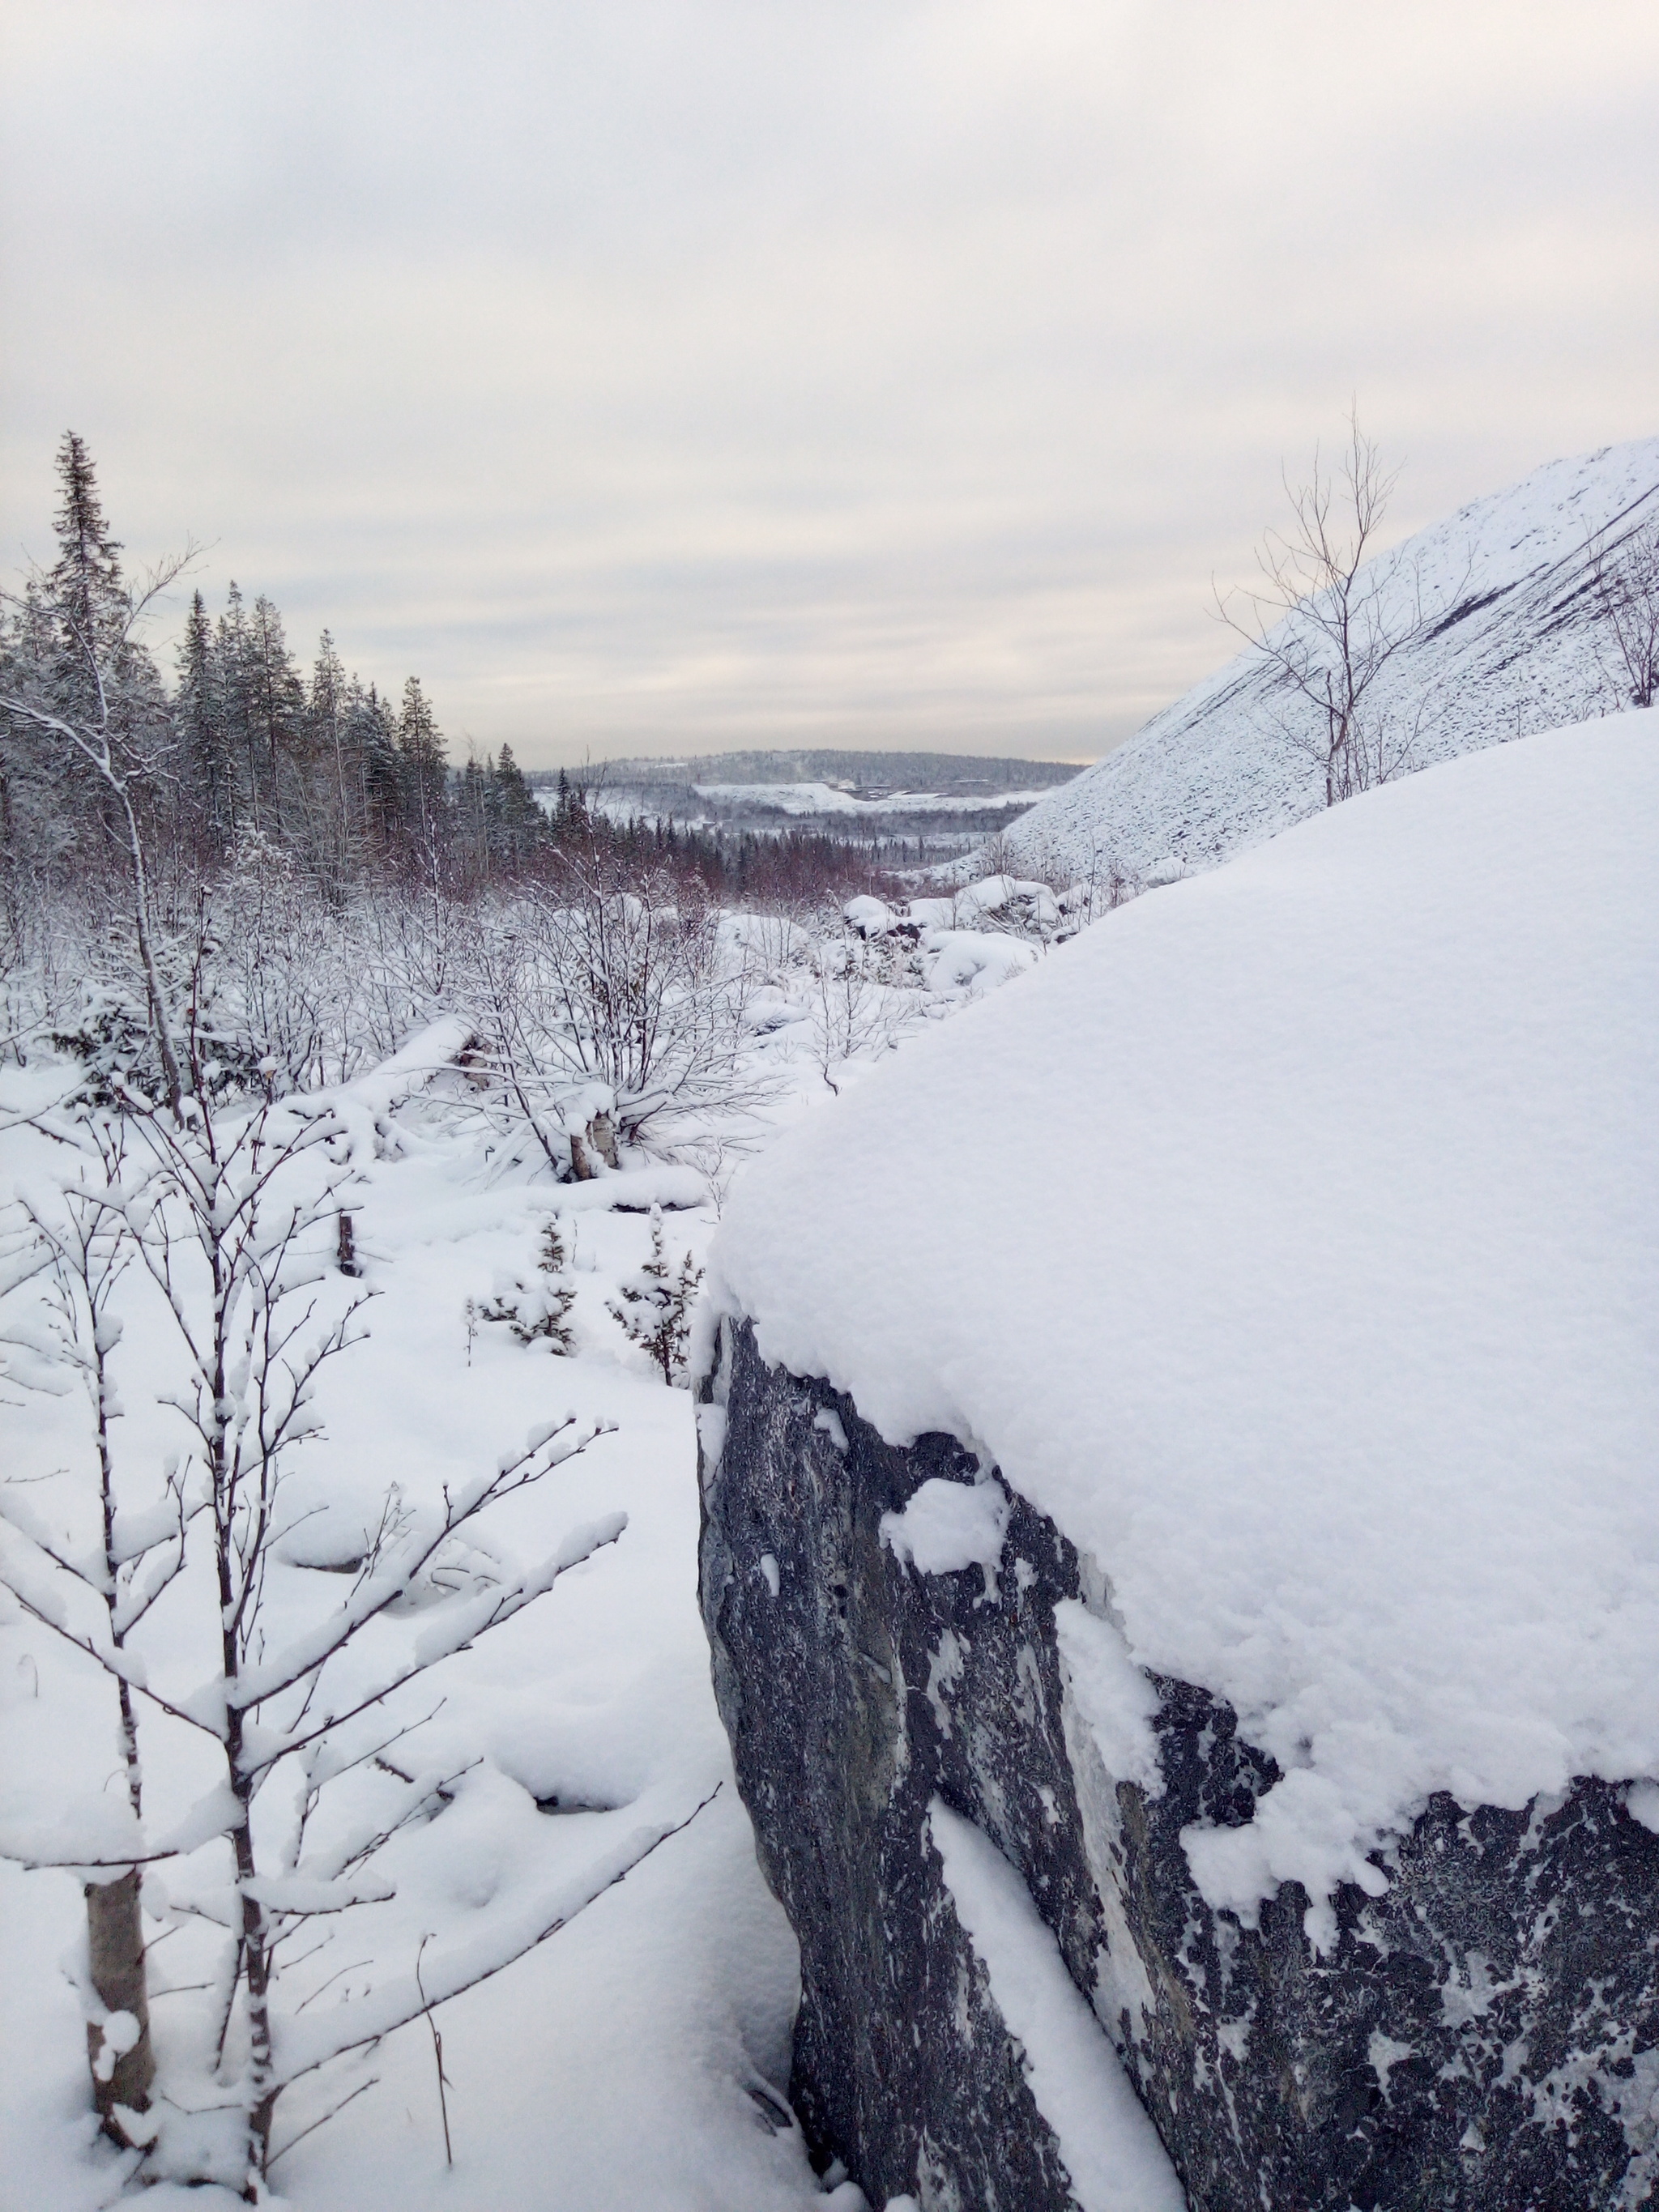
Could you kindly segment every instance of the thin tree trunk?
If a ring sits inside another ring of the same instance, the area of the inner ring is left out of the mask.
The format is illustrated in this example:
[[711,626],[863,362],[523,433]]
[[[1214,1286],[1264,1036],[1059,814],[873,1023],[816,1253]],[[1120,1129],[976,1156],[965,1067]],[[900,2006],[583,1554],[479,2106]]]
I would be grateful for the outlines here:
[[112,2053],[103,2024],[88,2020],[87,2032],[94,2102],[105,2133],[125,2148],[131,2142],[116,2108],[141,2112],[147,2108],[155,2069],[150,2036],[140,1902],[140,1872],[136,1867],[109,1883],[87,1885],[86,1893],[90,1977],[97,1996],[109,2014],[130,2016],[138,2030],[127,2050]]
[[[146,1953],[142,1925],[140,1869],[136,1867],[113,1882],[86,1886],[90,1977],[99,2000],[110,2014],[128,2014],[137,2026],[130,2047],[108,2063],[104,2027],[94,2020],[88,2022],[88,2056],[94,2104],[105,2133],[125,2147],[131,2142],[115,2109],[147,2110],[155,2071],[148,2006]],[[107,1608],[112,1644],[118,1651],[124,1644],[117,1613],[113,1473],[108,1432],[108,1377],[94,1312],[94,1381],[96,1391],[95,1431],[100,1465]],[[123,1678],[118,1682],[121,1748],[131,1808],[137,1820],[142,1814],[142,1782],[136,1717],[130,1684]]]

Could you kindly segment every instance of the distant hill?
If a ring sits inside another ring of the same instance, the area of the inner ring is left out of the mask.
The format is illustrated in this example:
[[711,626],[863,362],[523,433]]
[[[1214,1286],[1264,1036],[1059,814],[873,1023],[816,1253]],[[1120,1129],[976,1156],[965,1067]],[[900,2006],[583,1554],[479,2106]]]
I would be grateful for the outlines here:
[[[1373,566],[1394,591],[1443,597],[1444,606],[1428,634],[1393,663],[1376,696],[1401,726],[1417,726],[1416,766],[1629,705],[1613,678],[1592,587],[1588,544],[1601,532],[1611,547],[1659,515],[1659,437],[1546,465],[1509,489],[1476,501],[1382,556]],[[1320,770],[1284,733],[1297,710],[1294,697],[1260,653],[1245,652],[1152,718],[1133,738],[1031,807],[1006,833],[1012,862],[1030,872],[1086,876],[1115,863],[1133,879],[1208,866],[1319,811],[1324,801]]]
[[[619,823],[635,817],[686,824],[724,836],[771,836],[805,832],[856,846],[883,866],[937,865],[974,854],[1047,793],[1081,773],[1078,764],[935,753],[801,749],[743,751],[665,759],[636,757],[589,763],[565,774],[584,788],[589,806]],[[528,778],[547,805],[560,771],[538,771]]]
[[[799,782],[843,787],[860,796],[884,797],[899,791],[970,799],[1010,791],[1041,792],[1067,781],[1079,773],[1079,764],[919,751],[872,751],[806,749],[732,751],[716,755],[663,758],[632,757],[592,763],[566,774],[587,787],[693,787],[700,785],[773,787]],[[528,780],[535,787],[556,786],[559,770],[532,771]]]

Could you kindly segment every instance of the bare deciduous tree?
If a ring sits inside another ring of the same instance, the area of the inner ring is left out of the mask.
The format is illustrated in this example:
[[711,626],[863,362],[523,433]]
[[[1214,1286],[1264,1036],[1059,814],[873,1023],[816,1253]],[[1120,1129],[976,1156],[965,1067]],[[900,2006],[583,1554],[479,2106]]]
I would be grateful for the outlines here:
[[1606,643],[1603,658],[1613,662],[1613,677],[1632,708],[1650,708],[1659,694],[1659,519],[1652,519],[1630,531],[1620,541],[1610,542],[1605,532],[1591,542],[1590,558],[1594,600]]
[[[1298,487],[1284,479],[1291,520],[1285,529],[1268,531],[1257,554],[1260,581],[1241,593],[1214,591],[1216,611],[1295,696],[1299,706],[1282,726],[1285,737],[1318,763],[1327,806],[1406,773],[1416,764],[1419,721],[1388,713],[1381,696],[1382,678],[1397,658],[1427,637],[1462,591],[1429,592],[1420,563],[1408,557],[1379,557],[1379,539],[1399,472],[1386,467],[1353,413],[1350,415],[1347,449],[1333,469],[1316,453],[1310,481]],[[1249,612],[1234,611],[1241,597]]]
[[670,878],[569,860],[556,885],[529,887],[510,904],[471,916],[464,951],[465,993],[485,1047],[469,1065],[476,1108],[504,1133],[526,1130],[557,1176],[592,1173],[596,1158],[615,1165],[615,1146],[711,1109],[731,1115],[759,1101],[766,1088],[744,1064],[744,1012],[751,978],[748,963],[726,958],[716,910]]
[[885,994],[878,977],[870,948],[861,938],[846,932],[820,939],[814,951],[811,1000],[814,1056],[826,1085],[833,1092],[840,1091],[833,1071],[857,1054],[886,1041],[893,1027]]
[[[89,1407],[98,1537],[81,1553],[31,1511],[21,1486],[9,1482],[0,1493],[0,1517],[65,1577],[100,1601],[118,1717],[118,1741],[127,1803],[135,1828],[143,1818],[143,1783],[132,1681],[125,1667],[128,1640],[182,1569],[190,1512],[177,1460],[166,1468],[159,1495],[137,1511],[123,1506],[118,1496],[111,1427],[121,1410],[110,1365],[123,1330],[112,1300],[135,1254],[124,1189],[125,1135],[118,1124],[89,1132],[90,1161],[50,1211],[30,1195],[18,1201],[26,1231],[21,1264],[11,1268],[4,1287],[14,1290],[40,1273],[46,1280],[45,1332],[11,1319],[0,1339],[33,1357],[25,1379],[55,1392],[70,1377],[82,1388]],[[154,2075],[137,1865],[100,1862],[94,1855],[83,1862],[88,1923],[88,2042],[94,2103],[106,2134],[131,2148],[125,2115],[147,2111]]]
[[[343,2004],[311,2015],[301,2035],[286,2030],[274,2007],[282,1945],[298,1929],[392,1895],[367,1869],[392,1836],[437,1810],[431,1784],[410,1776],[402,1811],[349,1849],[307,1850],[310,1818],[324,1790],[419,1724],[387,1712],[397,1693],[548,1593],[562,1574],[620,1536],[627,1516],[615,1513],[571,1533],[550,1556],[520,1570],[477,1566],[465,1540],[481,1516],[584,1451],[604,1425],[579,1429],[571,1415],[546,1425],[490,1472],[444,1487],[439,1503],[422,1509],[388,1490],[346,1589],[306,1626],[281,1636],[267,1598],[270,1575],[305,1510],[289,1504],[289,1462],[318,1430],[314,1389],[324,1368],[354,1341],[362,1296],[321,1301],[337,1207],[334,1123],[267,1103],[233,1119],[187,1097],[179,1121],[162,1106],[135,1099],[126,1127],[149,1162],[70,1193],[68,1231],[36,1214],[64,1322],[58,1349],[95,1392],[103,1550],[85,1564],[8,1504],[8,1519],[24,1547],[7,1551],[0,1576],[28,1615],[105,1670],[120,1698],[134,1822],[139,1814],[136,1705],[143,1704],[213,1744],[223,1767],[220,1786],[157,1845],[137,1834],[117,1858],[15,1850],[34,1863],[108,1867],[132,1893],[124,2003],[107,2008],[117,2022],[147,2025],[137,1882],[140,1865],[191,1854],[221,1836],[231,1852],[234,1941],[212,2002],[219,2059],[245,2051],[224,2089],[242,2131],[225,2165],[193,2178],[233,2179],[253,2198],[271,2157],[273,2115],[285,2085],[507,1965],[551,1928],[513,1929],[496,1954],[436,1960],[423,1993],[404,2004],[390,1984],[368,2006]],[[130,1526],[118,1504],[107,1434],[110,1287],[135,1255],[161,1297],[179,1355],[157,1395],[182,1420],[191,1447],[185,1470],[168,1470],[164,1510]],[[155,1686],[127,1645],[131,1632],[179,1571],[198,1518],[210,1554],[198,1587],[210,1604],[219,1662],[213,1681],[189,1697]],[[359,1650],[365,1632],[420,1600],[420,1634],[401,1648]],[[297,1811],[276,1839],[254,1808],[279,1774]],[[102,1625],[70,1611],[51,1586],[53,1577],[79,1583],[102,1600]],[[148,2045],[123,2033],[94,2050],[94,2079],[113,2084],[104,2045],[118,2067]],[[143,2099],[105,2096],[126,2140],[149,2141],[133,2124]],[[609,1886],[670,1830],[639,1836],[598,1886]]]

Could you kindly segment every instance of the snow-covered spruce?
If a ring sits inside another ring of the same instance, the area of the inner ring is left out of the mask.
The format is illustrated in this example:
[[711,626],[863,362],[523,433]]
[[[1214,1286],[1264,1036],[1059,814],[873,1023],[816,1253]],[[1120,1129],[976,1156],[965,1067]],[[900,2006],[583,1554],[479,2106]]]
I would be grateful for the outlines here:
[[533,1274],[504,1273],[497,1277],[491,1297],[472,1308],[479,1320],[504,1325],[517,1341],[526,1346],[541,1345],[555,1354],[568,1354],[574,1346],[574,1332],[568,1316],[576,1300],[561,1227],[556,1217],[544,1224]]
[[[1655,2179],[1659,1852],[1649,1811],[1659,1769],[1659,1520],[1645,1467],[1659,1389],[1641,1324],[1658,1296],[1659,714],[1635,714],[1515,742],[1370,793],[1218,872],[1143,898],[781,1141],[735,1191],[710,1264],[720,1349],[709,1375],[703,1591],[723,1708],[767,1866],[806,1948],[796,2092],[813,2124],[872,2190],[911,2188],[942,2159],[970,2203],[986,2138],[1036,2124],[1004,2075],[948,1914],[922,1826],[933,1794],[976,1820],[1018,1869],[1121,2054],[1196,2203],[1638,2203]],[[915,1573],[890,1540],[918,1497],[996,1469],[1013,1504],[994,1600],[963,1545]],[[870,2058],[847,2064],[855,2021]]]
[[667,1257],[660,1206],[653,1204],[650,1211],[650,1252],[635,1273],[623,1279],[609,1310],[630,1340],[650,1356],[670,1387],[683,1378],[689,1346],[692,1304],[703,1273],[688,1251],[678,1263]]

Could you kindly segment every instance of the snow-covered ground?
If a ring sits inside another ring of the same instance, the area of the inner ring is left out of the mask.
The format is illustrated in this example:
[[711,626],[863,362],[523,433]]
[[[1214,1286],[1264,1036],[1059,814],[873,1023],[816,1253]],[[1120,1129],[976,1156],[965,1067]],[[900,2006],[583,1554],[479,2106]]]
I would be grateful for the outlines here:
[[[1368,1858],[1437,1791],[1516,1808],[1583,1774],[1643,1785],[1632,1804],[1644,1819],[1659,1772],[1659,1498],[1651,1478],[1659,1395],[1651,1327],[1659,1292],[1659,710],[1620,715],[1474,753],[1352,800],[1229,865],[1122,906],[1025,979],[911,1047],[880,1079],[773,1147],[736,1186],[710,1262],[714,1304],[755,1318],[764,1358],[844,1389],[893,1443],[941,1430],[963,1439],[1101,1564],[1132,1662],[1220,1694],[1285,1771],[1247,1826],[1188,1832],[1188,1855],[1206,1897],[1248,1917],[1285,1880],[1306,1886],[1315,1942],[1329,1933],[1333,1885],[1382,1880]],[[1129,1760],[1146,1723],[1122,1664],[1101,1674]]]
[[[701,1805],[691,1821],[554,1937],[439,2012],[454,2166],[447,2166],[432,2035],[419,2018],[280,2106],[274,2185],[304,2212],[860,2206],[852,2185],[814,2176],[784,2103],[797,1962],[792,1935],[760,1878],[713,1701],[696,1598],[696,1495],[691,1405],[623,1334],[610,1307],[646,1255],[658,1200],[672,1256],[714,1255],[715,1299],[756,1313],[769,1355],[837,1382],[894,1437],[953,1429],[1110,1567],[1122,1636],[1093,1618],[1073,1624],[1102,1730],[1139,1770],[1146,1665],[1210,1685],[1287,1769],[1249,1828],[1190,1838],[1206,1892],[1240,1911],[1292,1875],[1318,1899],[1431,1788],[1513,1804],[1585,1771],[1633,1782],[1632,1811],[1659,1802],[1659,1735],[1651,1709],[1659,1531],[1644,1462],[1659,1401],[1636,1322],[1656,1305],[1654,870],[1659,857],[1659,714],[1524,739],[1370,793],[1218,872],[1139,899],[1066,945],[1089,908],[1010,876],[902,909],[860,900],[828,939],[775,916],[728,915],[721,943],[747,969],[748,1054],[773,1088],[754,1119],[684,1131],[684,1158],[562,1186],[514,1169],[425,1068],[459,1018],[329,1098],[353,1133],[368,1337],[327,1368],[295,1491],[319,1509],[270,1574],[276,1626],[314,1613],[390,1482],[419,1506],[564,1412],[615,1427],[495,1523],[502,1559],[544,1557],[573,1527],[626,1514],[623,1535],[430,1681],[444,1703],[407,1743],[411,1767],[457,1778],[380,1862],[398,1895],[341,1916],[336,1946],[289,1969],[292,2033],[457,1945],[497,1948]],[[0,1865],[0,2204],[6,2212],[89,2212],[119,2195],[130,2164],[93,2135],[76,1967],[85,1924],[75,1877]],[[1090,2203],[1177,2202],[1155,2145],[1018,1895],[940,1809],[952,1894],[1082,2172]],[[0,1614],[0,1828],[11,1840],[120,1791],[109,1682],[14,1607]],[[164,2088],[211,2102],[200,1999],[226,1940],[210,1917],[225,1846],[215,1842],[153,1881],[154,2008]],[[35,1391],[27,1352],[0,1382],[0,1455],[40,1527],[86,1535],[84,1405]],[[165,1316],[137,1278],[123,1289],[117,1452],[149,1480],[179,1437],[156,1397],[170,1375]],[[570,1258],[574,1351],[562,1358],[465,1312],[532,1267],[554,1212]],[[887,1535],[917,1572],[959,1554],[997,1575],[1000,1492],[968,1516],[921,1494]],[[147,1630],[152,1684],[184,1693],[211,1672],[212,1592],[185,1576]],[[204,1787],[198,1742],[165,1719],[144,1723],[146,1818],[164,1830]],[[3,1190],[50,1193],[63,1149],[15,1125],[0,1138]],[[0,1119],[62,1087],[50,1060],[0,1081]],[[381,1784],[365,1769],[347,1811],[372,1822]],[[375,2085],[301,2138],[344,2088]],[[210,2206],[163,2181],[146,2202]]]
[[[1376,702],[1400,733],[1414,728],[1419,766],[1625,706],[1628,700],[1595,618],[1589,548],[1599,534],[1612,546],[1659,513],[1659,437],[1551,463],[1378,556],[1391,624],[1409,622],[1419,592],[1436,624],[1384,672]],[[1130,740],[1040,801],[1007,831],[1009,856],[1030,873],[1091,879],[1118,867],[1134,884],[1207,867],[1319,811],[1324,791],[1318,766],[1283,734],[1299,711],[1260,653],[1247,650],[1158,714]]]
[[[428,1079],[466,1038],[465,1019],[439,1019],[372,1073],[307,1100],[343,1121],[357,1167],[351,1193],[368,1335],[319,1377],[323,1436],[297,1456],[287,1497],[307,1513],[273,1570],[267,1602],[284,1633],[341,1587],[327,1568],[359,1554],[388,1483],[422,1506],[563,1413],[614,1426],[575,1462],[499,1511],[492,1540],[508,1559],[544,1557],[574,1527],[625,1512],[625,1532],[507,1626],[393,1701],[399,1723],[444,1703],[392,1759],[460,1778],[439,1816],[399,1837],[376,1863],[398,1894],[342,1916],[339,1940],[290,1973],[283,2002],[296,2034],[328,2004],[410,1972],[428,1931],[428,1971],[449,1944],[497,1945],[629,1852],[630,1839],[705,1809],[563,1931],[440,2012],[455,2167],[447,2168],[432,2039],[418,2019],[341,2073],[296,2086],[278,2107],[279,2147],[362,2079],[377,2084],[275,2163],[273,2185],[308,2212],[418,2212],[418,2208],[768,2208],[863,2203],[814,2176],[785,2106],[797,1966],[793,1935],[762,1881],[713,1700],[695,1587],[698,1512],[691,1401],[627,1340],[609,1308],[649,1249],[648,1205],[662,1201],[669,1254],[702,1259],[740,1151],[867,1079],[896,1043],[1037,959],[1037,945],[965,928],[884,945],[850,930],[824,941],[771,916],[729,917],[728,954],[750,965],[752,1070],[774,1085],[762,1117],[702,1127],[693,1167],[625,1158],[623,1171],[572,1186],[501,1170],[453,1078]],[[91,2212],[118,2194],[131,2164],[94,2135],[75,1963],[86,1942],[78,1880],[0,1863],[0,2203],[7,2212]],[[0,1595],[0,1840],[16,1847],[121,1798],[111,1683]],[[201,2060],[203,1991],[228,1939],[198,1917],[227,1874],[219,1843],[151,1875],[154,2013],[163,2090],[197,2108],[214,2102],[213,2069]],[[42,1395],[38,1358],[0,1352],[0,1458],[37,1526],[88,1539],[88,1409],[79,1395]],[[136,1270],[120,1291],[118,1464],[143,1491],[183,1436],[155,1400],[179,1366],[165,1314]],[[556,1213],[569,1259],[575,1348],[565,1358],[465,1316],[514,1279],[532,1280],[542,1228]],[[212,1599],[198,1566],[170,1592],[143,1633],[153,1686],[185,1693],[213,1674]],[[149,1713],[143,1720],[147,1822],[162,1834],[212,1780],[190,1730]],[[0,1137],[1,1200],[27,1189],[49,1206],[64,1148],[15,1125]],[[0,1081],[0,1118],[63,1090],[49,1057]],[[0,1312],[0,1335],[40,1318],[26,1287]],[[969,922],[1006,903],[995,885],[960,904]],[[375,1812],[374,1771],[353,1781],[352,1817]],[[354,1286],[331,1272],[319,1291],[326,1316]],[[144,2201],[209,2203],[163,2181]]]
[[[490,1916],[557,1887],[642,1822],[690,1811],[728,1771],[695,1599],[696,1514],[690,1401],[655,1376],[605,1310],[608,1286],[646,1255],[645,1218],[608,1211],[573,1213],[580,1356],[556,1359],[486,1324],[467,1356],[464,1298],[486,1297],[501,1271],[527,1268],[554,1192],[478,1193],[472,1161],[443,1146],[368,1170],[356,1227],[372,1291],[368,1336],[324,1382],[325,1436],[295,1476],[348,1514],[396,1478],[416,1501],[483,1465],[566,1408],[617,1427],[503,1522],[515,1549],[549,1550],[571,1525],[621,1509],[626,1534],[490,1641],[449,1662],[439,1684],[448,1703],[404,1754],[424,1766],[472,1767],[423,1851],[396,1868],[401,1895],[349,1930],[382,1974],[409,1970],[422,1932]],[[429,2037],[417,2022],[375,2055],[380,2084],[276,2166],[282,2192],[308,2208],[541,2205],[785,2206],[817,2197],[798,2136],[773,2130],[748,2090],[787,2082],[793,1940],[756,1872],[746,1819],[727,1782],[707,1811],[564,1933],[442,2014],[457,2169],[446,2172]],[[0,1869],[4,1950],[3,2197],[10,2212],[82,2212],[113,2194],[119,2166],[91,2146],[78,2002],[60,1968],[83,1919],[77,1886],[67,1875]],[[96,1794],[115,1763],[107,1686],[36,1626],[14,1619],[0,1632],[6,1752],[2,1819],[33,1821],[56,1794]],[[77,1399],[5,1407],[8,1474],[45,1472],[85,1453]],[[167,1420],[147,1403],[146,1378],[166,1358],[165,1339],[138,1298],[119,1359],[127,1411],[118,1446],[131,1456],[167,1449]],[[146,1784],[153,1802],[192,1795],[190,1746],[146,1720]],[[161,1986],[198,1978],[202,1944],[185,1925],[155,1951]],[[701,1249],[713,1220],[709,1209],[668,1216],[676,1245]],[[185,1683],[202,1654],[165,1648],[155,1676]],[[279,2118],[279,2142],[321,2109],[302,2090]],[[51,1167],[14,1134],[13,1159],[38,1177]],[[164,2051],[175,2014],[161,1995],[152,2004]],[[611,1810],[538,1812],[551,1799]]]

